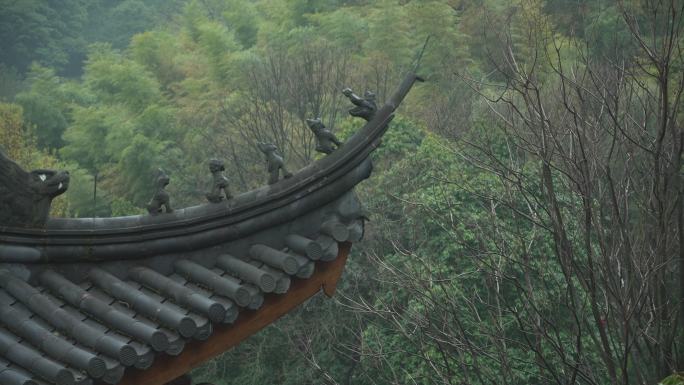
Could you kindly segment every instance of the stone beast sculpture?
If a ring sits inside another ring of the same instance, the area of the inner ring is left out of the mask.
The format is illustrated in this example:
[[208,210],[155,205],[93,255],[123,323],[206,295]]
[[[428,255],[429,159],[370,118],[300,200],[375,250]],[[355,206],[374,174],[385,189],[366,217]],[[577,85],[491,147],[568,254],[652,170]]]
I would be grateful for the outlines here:
[[160,169],[155,182],[156,189],[154,194],[147,206],[147,209],[150,215],[157,215],[163,213],[172,213],[173,209],[170,203],[170,195],[165,189],[170,182],[170,178],[164,171]]
[[207,200],[212,203],[219,203],[225,199],[230,200],[232,196],[229,191],[229,180],[223,173],[225,170],[225,165],[223,161],[216,159],[209,160],[209,169],[212,175],[212,190],[208,193],[206,195]]
[[356,106],[349,110],[349,115],[356,117],[360,117],[367,121],[371,120],[377,111],[377,107],[375,99],[375,94],[369,91],[365,92],[363,97],[356,95],[350,88],[346,88],[341,92]]
[[289,178],[293,175],[285,168],[283,156],[278,152],[278,148],[273,144],[269,143],[258,142],[257,145],[260,151],[265,154],[269,176],[268,184],[278,183],[280,171],[282,170],[284,178]]
[[320,118],[314,119],[305,119],[308,126],[314,134],[317,142],[316,151],[327,154],[329,154],[333,152],[335,148],[341,146],[342,144],[332,132],[325,127]]
[[6,156],[0,148],[0,226],[21,227],[43,227],[48,219],[52,200],[66,191],[69,185],[69,173],[65,171],[60,171],[40,169],[28,172]]

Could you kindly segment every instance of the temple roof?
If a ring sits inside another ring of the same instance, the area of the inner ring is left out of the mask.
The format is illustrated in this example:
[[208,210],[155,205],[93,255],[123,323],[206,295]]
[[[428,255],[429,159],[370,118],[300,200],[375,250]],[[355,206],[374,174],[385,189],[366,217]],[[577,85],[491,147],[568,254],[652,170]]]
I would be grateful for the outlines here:
[[[294,282],[318,281],[316,275],[339,256],[341,242],[360,240],[364,221],[360,218],[345,222],[321,222],[318,231],[304,235],[293,233],[274,239],[272,230],[262,235],[264,243],[254,243],[242,253],[227,253],[225,249],[200,251],[184,258],[178,256],[115,263],[122,266],[99,263],[86,266],[0,266],[0,385],[50,384],[68,385],[137,383],[125,381],[124,374],[152,368],[157,359],[181,356],[188,344],[199,344],[211,338],[215,330],[228,331],[241,316],[249,318],[259,314],[260,309],[272,313],[274,309],[263,309],[265,299],[270,301],[268,306],[289,309],[300,302],[292,301],[288,294]],[[320,282],[306,293],[308,297],[321,289]],[[182,373],[169,373],[169,380]],[[230,346],[222,346],[221,352]]]
[[[327,155],[291,176],[283,169],[285,179],[279,180],[279,168],[284,164],[272,145],[260,144],[269,163],[269,185],[234,197],[221,196],[220,184],[207,197],[209,203],[173,211],[165,188],[170,178],[164,174],[157,178],[158,189],[149,206],[150,215],[107,218],[47,219],[50,200],[68,186],[68,173],[37,170],[28,173],[10,160],[0,156],[0,195],[8,197],[2,204],[0,231],[0,385],[164,384],[213,356],[227,350],[321,290],[331,295],[351,245],[363,237],[365,214],[352,189],[371,174],[372,166],[369,155],[378,145],[396,109],[419,77],[411,72],[380,110],[345,89],[357,106],[349,112],[368,121],[347,143],[340,142],[316,120],[310,121],[320,138],[318,150]],[[41,198],[40,210],[19,210],[20,206],[36,202],[12,191],[8,180],[20,184],[28,180],[24,190]],[[221,184],[220,161],[211,161],[215,179]]]

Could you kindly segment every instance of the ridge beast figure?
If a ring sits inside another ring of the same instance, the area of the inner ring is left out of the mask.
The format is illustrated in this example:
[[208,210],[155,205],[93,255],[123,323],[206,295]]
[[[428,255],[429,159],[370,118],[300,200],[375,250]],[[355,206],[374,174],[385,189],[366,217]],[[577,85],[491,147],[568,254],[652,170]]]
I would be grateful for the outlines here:
[[283,156],[278,152],[278,148],[273,144],[270,143],[258,142],[257,145],[260,151],[265,154],[269,176],[268,184],[270,185],[278,182],[279,178],[280,170],[282,170],[284,178],[289,178],[293,175],[285,168]]
[[223,161],[216,159],[209,160],[209,169],[212,175],[212,191],[206,194],[207,200],[212,203],[220,203],[224,198],[227,200],[233,198],[228,189],[229,183],[228,178],[223,173],[225,170],[225,165]]
[[356,117],[360,117],[368,121],[372,119],[375,114],[377,110],[377,106],[375,100],[375,94],[369,91],[366,91],[363,98],[353,93],[353,91],[349,88],[345,88],[342,92],[356,107],[351,108],[349,111],[349,115]]
[[62,171],[39,169],[28,172],[6,156],[0,148],[0,226],[29,227],[39,228],[44,226],[48,219],[52,200],[67,191],[70,179],[68,171]]
[[172,213],[173,210],[170,204],[170,196],[165,188],[170,182],[170,178],[164,171],[160,169],[158,176],[155,183],[157,189],[147,206],[148,211],[150,215],[158,215],[164,211],[167,213]]
[[306,122],[309,128],[311,129],[315,136],[317,141],[316,151],[323,153],[328,154],[332,153],[335,149],[335,147],[340,147],[342,144],[332,132],[325,127],[320,118],[313,119],[306,119]]

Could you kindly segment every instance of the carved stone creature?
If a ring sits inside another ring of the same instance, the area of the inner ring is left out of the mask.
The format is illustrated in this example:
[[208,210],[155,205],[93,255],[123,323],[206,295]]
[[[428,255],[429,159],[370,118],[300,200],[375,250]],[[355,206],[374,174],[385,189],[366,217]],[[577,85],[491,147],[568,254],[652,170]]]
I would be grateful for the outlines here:
[[377,106],[375,100],[375,94],[369,91],[366,91],[363,98],[353,93],[353,91],[349,88],[345,88],[342,92],[352,103],[356,105],[356,107],[354,107],[349,110],[349,114],[355,117],[360,117],[368,121],[372,119],[375,114],[377,110]]
[[157,189],[147,206],[149,214],[154,215],[158,215],[164,211],[167,213],[172,213],[173,210],[170,204],[170,196],[165,188],[170,182],[170,177],[161,170],[159,170],[159,175],[156,180],[156,187]]
[[223,173],[225,170],[225,165],[223,161],[216,159],[209,160],[209,168],[212,175],[212,191],[205,195],[209,202],[214,203],[220,203],[224,198],[228,200],[232,198],[232,196],[228,190],[229,182],[228,178]]
[[316,137],[317,142],[316,151],[327,154],[329,154],[333,152],[335,148],[341,146],[342,144],[332,132],[325,127],[320,118],[314,119],[307,119],[306,121],[308,126],[312,131]]
[[28,172],[10,159],[0,149],[0,226],[25,227],[43,227],[48,219],[52,200],[67,190],[69,185],[69,173],[65,171],[60,171],[39,169]]
[[286,170],[283,157],[278,151],[278,148],[274,144],[259,142],[257,144],[260,151],[264,153],[266,157],[268,171],[270,175],[269,176],[268,184],[274,184],[278,182],[279,178],[280,170],[282,170],[284,178],[289,178],[293,175]]

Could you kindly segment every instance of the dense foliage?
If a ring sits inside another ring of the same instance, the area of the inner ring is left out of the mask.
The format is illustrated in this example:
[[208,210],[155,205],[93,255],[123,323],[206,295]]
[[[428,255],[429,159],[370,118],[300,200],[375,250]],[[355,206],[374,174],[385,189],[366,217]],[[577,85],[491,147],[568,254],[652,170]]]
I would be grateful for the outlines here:
[[[680,1],[518,0],[186,0],[0,1],[0,144],[25,167],[48,166],[70,169],[73,181],[66,196],[55,200],[54,216],[105,216],[141,213],[159,168],[170,174],[174,207],[201,203],[208,185],[208,158],[225,158],[234,194],[262,185],[267,177],[255,142],[266,140],[277,144],[294,170],[318,158],[305,119],[318,116],[342,138],[354,132],[361,123],[348,117],[340,89],[373,90],[382,102],[413,64],[427,37],[431,36],[419,70],[429,80],[413,90],[374,157],[375,175],[357,189],[371,216],[365,242],[356,245],[336,301],[314,299],[264,331],[196,371],[195,376],[218,384],[653,384],[684,367],[684,195],[682,156],[684,148],[684,4]],[[674,374],[662,383],[675,385],[682,377]]]

